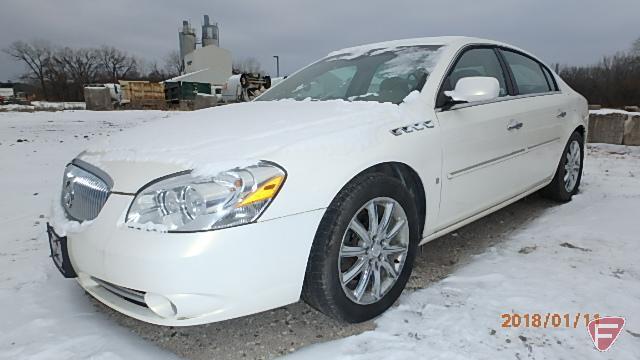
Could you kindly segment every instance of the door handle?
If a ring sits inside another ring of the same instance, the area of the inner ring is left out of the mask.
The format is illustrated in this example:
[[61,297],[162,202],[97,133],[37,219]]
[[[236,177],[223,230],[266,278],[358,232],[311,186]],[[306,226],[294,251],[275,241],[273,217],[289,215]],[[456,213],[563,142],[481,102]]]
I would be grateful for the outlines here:
[[557,114],[557,118],[562,118],[566,117],[567,113],[568,112],[563,111]]
[[517,130],[522,128],[523,127],[523,123],[515,120],[511,120],[508,125],[507,128],[508,131]]

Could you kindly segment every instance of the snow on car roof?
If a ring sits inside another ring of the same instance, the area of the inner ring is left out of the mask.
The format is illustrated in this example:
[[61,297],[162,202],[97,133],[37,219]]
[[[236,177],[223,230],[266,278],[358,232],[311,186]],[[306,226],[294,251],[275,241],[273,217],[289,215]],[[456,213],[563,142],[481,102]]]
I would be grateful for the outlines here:
[[344,54],[361,55],[375,49],[394,48],[405,46],[428,45],[439,45],[443,46],[448,45],[460,45],[468,43],[482,43],[501,44],[495,41],[477,38],[460,36],[444,36],[442,37],[429,37],[405,39],[366,44],[358,46],[346,48],[329,53],[328,56],[335,56]]

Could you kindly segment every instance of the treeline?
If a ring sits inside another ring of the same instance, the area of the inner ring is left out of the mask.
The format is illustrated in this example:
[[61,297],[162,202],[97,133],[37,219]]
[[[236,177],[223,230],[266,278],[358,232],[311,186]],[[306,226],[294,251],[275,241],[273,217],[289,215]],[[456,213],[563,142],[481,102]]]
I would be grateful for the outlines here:
[[636,42],[639,46],[628,53],[619,53],[613,56],[604,57],[598,64],[587,66],[562,66],[559,74],[571,87],[587,98],[590,104],[596,104],[608,107],[621,108],[625,106],[640,106],[640,42]]
[[2,51],[14,59],[21,62],[25,65],[25,71],[20,80],[35,86],[37,98],[53,101],[83,101],[83,88],[84,84],[105,83],[117,83],[117,80],[138,80],[161,81],[171,77],[179,75],[182,70],[182,63],[177,51],[167,54],[161,66],[156,62],[148,62],[111,46],[104,46],[97,48],[84,48],[58,47],[44,41],[34,41],[30,42],[16,41]]
[[[26,70],[20,80],[35,86],[37,98],[54,101],[83,101],[83,85],[97,83],[113,83],[119,80],[136,80],[161,81],[178,75],[184,70],[178,51],[172,51],[163,58],[160,65],[155,61],[149,62],[110,46],[104,46],[97,48],[75,48],[54,46],[44,41],[34,41],[30,42],[16,41],[2,51],[15,60],[23,63]],[[620,108],[629,105],[640,106],[640,38],[632,46],[631,51],[605,57],[598,64],[583,66],[560,66],[559,74],[571,87],[585,96],[591,104]],[[253,57],[233,63],[234,73],[249,72],[260,72],[260,64]]]

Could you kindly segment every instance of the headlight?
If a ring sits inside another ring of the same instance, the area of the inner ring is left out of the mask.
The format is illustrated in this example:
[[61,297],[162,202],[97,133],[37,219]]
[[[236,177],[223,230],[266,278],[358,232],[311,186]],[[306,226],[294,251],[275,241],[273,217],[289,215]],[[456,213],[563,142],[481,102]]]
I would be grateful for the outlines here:
[[126,225],[131,227],[180,232],[212,230],[246,224],[256,220],[271,202],[284,182],[286,175],[282,168],[270,163],[262,162],[257,165],[225,171],[214,177],[195,177],[188,173],[182,173],[153,183],[140,191],[135,198],[126,216]]

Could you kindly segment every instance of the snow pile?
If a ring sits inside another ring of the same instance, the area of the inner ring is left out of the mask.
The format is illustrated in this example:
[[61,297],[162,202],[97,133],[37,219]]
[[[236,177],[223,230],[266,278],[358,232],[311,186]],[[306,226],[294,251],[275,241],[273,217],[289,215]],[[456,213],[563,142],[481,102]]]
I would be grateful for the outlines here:
[[618,114],[622,114],[627,115],[636,116],[640,115],[640,112],[629,112],[624,110],[607,108],[603,108],[603,109],[594,110],[590,110],[589,113],[592,114],[597,115]]
[[570,203],[553,206],[525,227],[514,232],[512,239],[484,253],[446,279],[427,288],[402,296],[399,305],[376,320],[377,329],[354,337],[309,347],[291,355],[291,359],[600,359],[604,356],[596,351],[584,325],[584,318],[577,328],[501,328],[503,313],[524,313],[597,314],[604,316],[622,316],[626,318],[625,328],[606,358],[634,360],[640,358],[640,264],[637,260],[638,236],[637,223],[640,212],[640,150],[632,147],[596,145],[592,147],[586,165],[581,193]]
[[439,60],[440,60],[442,52],[447,48],[445,47],[440,47],[436,50],[427,51],[423,48],[417,47],[406,47],[408,48],[388,49],[384,51],[391,50],[396,52],[400,55],[385,63],[385,68],[380,73],[388,78],[396,76],[403,76],[417,70],[425,71],[427,75],[431,73]]
[[0,105],[0,110],[9,111],[26,111],[49,110],[57,111],[66,110],[82,110],[86,109],[86,104],[83,102],[57,102],[37,101],[33,101],[30,105],[12,104]]
[[60,203],[60,199],[53,199],[51,203],[51,209],[49,213],[49,222],[54,228],[56,232],[59,236],[66,236],[71,233],[77,233],[81,232],[91,225],[94,221],[86,221],[80,222],[68,219]]
[[66,110],[83,110],[87,108],[85,102],[58,102],[38,101],[34,101],[30,104],[37,109],[43,109]]
[[35,107],[31,105],[13,104],[8,104],[4,105],[0,105],[0,111],[31,111],[35,110]]
[[419,38],[398,40],[376,43],[361,45],[334,51],[326,55],[329,57],[339,56],[344,59],[352,59],[363,55],[375,50],[399,48],[402,47],[422,45],[446,45],[453,42],[463,40],[465,37],[448,37],[435,37]]

